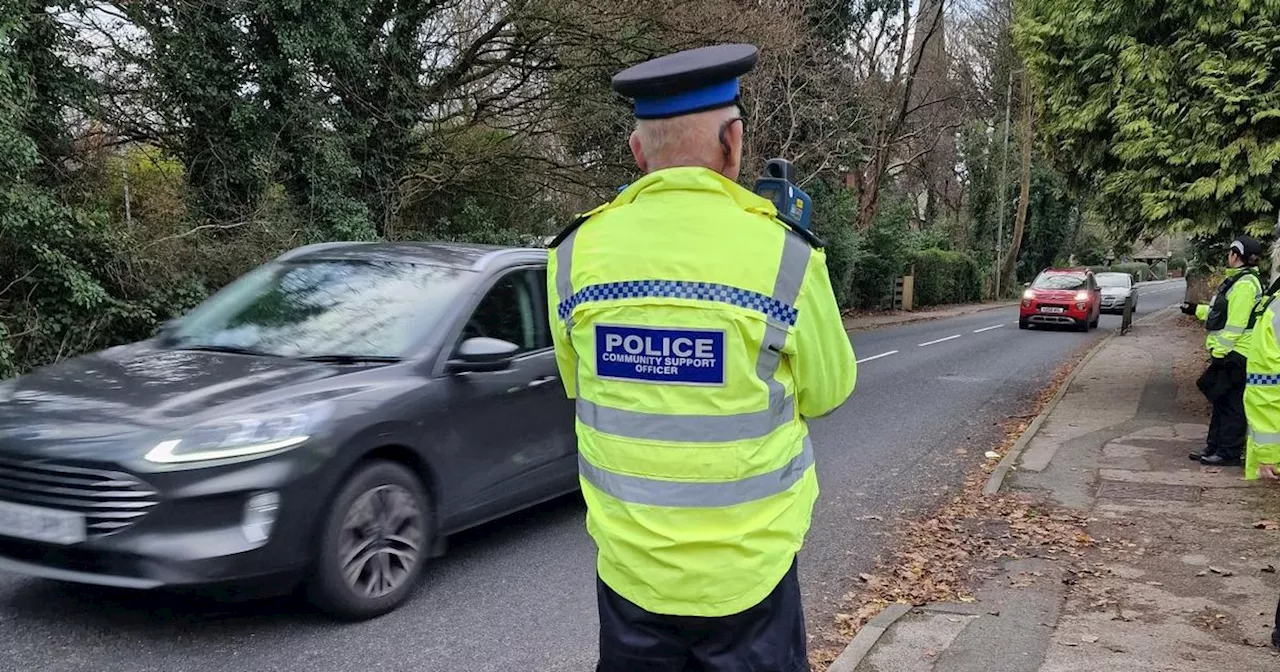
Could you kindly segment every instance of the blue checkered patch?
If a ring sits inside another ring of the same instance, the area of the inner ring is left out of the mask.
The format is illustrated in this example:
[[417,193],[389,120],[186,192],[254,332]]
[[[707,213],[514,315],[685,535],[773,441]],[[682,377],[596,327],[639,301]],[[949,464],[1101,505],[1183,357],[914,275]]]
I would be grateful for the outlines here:
[[1247,374],[1247,385],[1267,386],[1276,385],[1280,385],[1280,374]]
[[578,305],[598,301],[640,298],[669,298],[702,300],[729,304],[763,313],[768,319],[791,326],[797,322],[798,310],[790,305],[763,294],[716,283],[658,280],[640,280],[597,284],[584,288],[559,304],[557,309],[560,319],[565,320]]

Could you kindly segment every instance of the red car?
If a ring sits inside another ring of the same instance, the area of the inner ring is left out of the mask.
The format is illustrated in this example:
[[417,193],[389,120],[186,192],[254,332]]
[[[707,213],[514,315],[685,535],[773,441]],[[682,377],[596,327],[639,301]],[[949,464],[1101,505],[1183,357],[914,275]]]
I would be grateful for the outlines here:
[[1087,331],[1098,326],[1101,310],[1101,291],[1092,273],[1088,270],[1072,269],[1046,269],[1039,274],[1033,282],[1029,284],[1022,297],[1019,318],[1019,327],[1024,330],[1034,325],[1070,326],[1081,331]]

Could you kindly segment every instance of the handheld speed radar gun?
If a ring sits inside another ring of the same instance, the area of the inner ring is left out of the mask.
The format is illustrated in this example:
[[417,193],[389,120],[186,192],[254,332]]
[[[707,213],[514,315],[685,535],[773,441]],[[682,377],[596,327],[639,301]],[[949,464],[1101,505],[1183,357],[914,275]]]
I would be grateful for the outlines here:
[[795,184],[795,168],[788,160],[776,158],[766,162],[763,175],[756,181],[753,191],[758,195],[769,200],[775,205],[780,219],[792,226],[806,231],[810,230],[812,203],[810,197]]

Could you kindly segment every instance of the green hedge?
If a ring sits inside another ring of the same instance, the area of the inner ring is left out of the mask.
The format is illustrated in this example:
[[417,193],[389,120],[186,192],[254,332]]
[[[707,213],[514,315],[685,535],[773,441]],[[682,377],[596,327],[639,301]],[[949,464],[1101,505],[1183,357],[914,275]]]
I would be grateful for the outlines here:
[[920,307],[971,302],[979,300],[982,287],[978,264],[972,257],[965,253],[935,249],[922,250],[916,253],[913,260],[915,273],[914,290],[914,304]]

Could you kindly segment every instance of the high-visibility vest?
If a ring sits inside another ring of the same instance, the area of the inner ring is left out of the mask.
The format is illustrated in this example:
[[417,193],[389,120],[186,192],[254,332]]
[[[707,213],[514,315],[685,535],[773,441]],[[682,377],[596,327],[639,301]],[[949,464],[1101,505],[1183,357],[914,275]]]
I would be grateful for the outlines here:
[[1196,310],[1196,316],[1207,324],[1206,348],[1214,358],[1221,358],[1232,352],[1248,357],[1252,337],[1247,327],[1250,316],[1262,293],[1262,288],[1255,267],[1227,269],[1227,276],[1216,291],[1209,304],[1200,304]]
[[1257,479],[1257,467],[1263,464],[1280,465],[1280,312],[1276,312],[1275,294],[1264,297],[1258,305],[1255,314],[1249,353],[1244,401],[1248,427],[1245,479]]
[[777,220],[773,204],[714,172],[703,168],[671,168],[648,174],[560,235],[549,254],[548,286],[556,353],[566,392],[576,400],[580,482],[588,508],[587,527],[598,547],[599,578],[620,595],[653,614],[723,616],[740,612],[763,601],[788,571],[808,529],[818,488],[805,417],[822,416],[840,405],[853,391],[857,364],[834,297],[822,250]]

